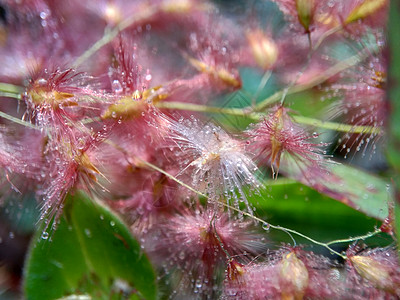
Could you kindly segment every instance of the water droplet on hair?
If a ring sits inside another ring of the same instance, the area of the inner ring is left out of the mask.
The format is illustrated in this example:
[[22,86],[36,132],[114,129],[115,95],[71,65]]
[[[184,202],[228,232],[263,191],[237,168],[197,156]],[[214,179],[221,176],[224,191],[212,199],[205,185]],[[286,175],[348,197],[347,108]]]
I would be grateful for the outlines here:
[[119,80],[114,80],[112,83],[112,88],[113,92],[117,94],[121,94],[123,91],[123,89],[121,83],[120,84]]
[[87,228],[84,230],[86,236],[90,238],[92,237],[91,231]]
[[265,223],[262,224],[262,229],[266,231],[269,231],[270,229],[270,224],[265,222]]
[[47,80],[43,78],[41,78],[37,80],[37,84],[41,86],[45,86],[47,84]]
[[199,279],[197,279],[195,284],[196,288],[200,289],[202,286],[202,281]]
[[115,222],[114,221],[110,221],[110,226],[113,227],[115,226]]
[[43,240],[47,240],[49,236],[49,233],[45,231],[44,231],[41,236],[41,237]]

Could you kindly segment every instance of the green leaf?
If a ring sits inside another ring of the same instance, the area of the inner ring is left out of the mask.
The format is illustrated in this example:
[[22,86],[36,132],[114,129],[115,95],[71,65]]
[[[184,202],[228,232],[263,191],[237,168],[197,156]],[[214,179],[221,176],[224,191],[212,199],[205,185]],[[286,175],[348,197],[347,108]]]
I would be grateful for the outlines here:
[[332,166],[329,170],[333,175],[333,180],[335,177],[341,181],[339,182],[335,180],[324,182],[324,186],[321,191],[324,192],[325,187],[327,194],[349,206],[364,213],[369,216],[383,221],[388,215],[389,210],[388,205],[392,200],[392,192],[389,183],[378,177],[356,168],[341,164],[337,164]]
[[[269,181],[265,190],[261,191],[261,195],[253,195],[248,199],[256,209],[255,214],[267,222],[278,225],[294,229],[316,239],[326,241],[362,235],[373,230],[374,226],[378,225],[376,220],[367,216],[361,212],[355,210],[327,196],[323,195],[311,188],[293,180],[284,178],[276,180]],[[270,231],[269,238],[280,242],[284,241],[291,242],[288,238],[287,234],[275,231]]]
[[310,183],[304,175],[304,169],[297,165],[295,160],[288,156],[286,160],[293,159],[291,163],[281,169],[292,178],[297,180],[313,188],[322,193],[372,217],[383,221],[389,214],[388,204],[391,203],[393,195],[389,183],[382,179],[366,172],[347,165],[333,163],[326,166],[326,168],[329,172],[329,176],[321,172],[320,176],[315,174],[314,182]]
[[72,196],[67,196],[62,217],[57,228],[49,238],[39,230],[32,241],[25,267],[25,279],[24,286],[27,299],[36,300],[56,299],[72,295],[89,295],[94,299],[157,299],[157,290],[155,273],[147,257],[136,240],[131,235],[127,227],[111,212],[105,207],[88,198],[83,192],[77,192]]

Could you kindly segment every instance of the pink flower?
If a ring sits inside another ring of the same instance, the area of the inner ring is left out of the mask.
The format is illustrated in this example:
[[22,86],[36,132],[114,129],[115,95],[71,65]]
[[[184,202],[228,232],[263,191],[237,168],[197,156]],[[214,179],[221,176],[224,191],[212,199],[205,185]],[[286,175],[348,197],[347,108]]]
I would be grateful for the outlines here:
[[228,260],[228,256],[243,255],[244,251],[249,255],[253,254],[262,249],[259,237],[251,231],[249,222],[242,222],[230,220],[227,214],[221,211],[216,211],[211,209],[191,211],[187,209],[178,214],[170,217],[157,226],[156,234],[153,234],[153,238],[145,237],[147,248],[154,255],[157,261],[161,261],[165,269],[168,271],[176,269],[176,276],[181,277],[179,285],[180,290],[180,294],[188,290],[211,293],[216,279],[216,273],[219,269]]
[[184,202],[177,196],[180,191],[175,181],[168,178],[163,174],[143,168],[138,168],[131,172],[133,173],[128,182],[132,191],[127,199],[114,200],[110,200],[109,204],[112,208],[121,213],[132,222],[131,228],[134,234],[139,237],[144,236],[153,226],[157,226],[160,221],[165,215],[169,216],[173,212],[182,207]]
[[309,33],[312,28],[311,28],[314,24],[315,15],[322,3],[322,1],[308,0],[275,0],[275,1],[283,13],[289,16],[296,18],[297,20],[293,22],[294,24],[298,23],[303,27],[304,31]]
[[291,22],[299,24],[308,33],[312,31],[323,27],[330,28],[342,25],[347,30],[360,36],[367,28],[378,29],[383,28],[386,24],[388,1],[384,0],[374,1],[352,0],[319,1],[315,0],[274,0],[284,14],[288,17]]
[[43,158],[43,147],[46,140],[44,135],[38,130],[22,127],[14,129],[8,128],[1,128],[0,133],[0,171],[1,177],[0,184],[1,188],[3,185],[8,188],[2,190],[1,199],[10,187],[15,191],[22,194],[29,187],[35,186],[43,180],[42,174],[44,174],[42,171],[44,161]]
[[98,177],[104,176],[99,170],[97,165],[96,154],[97,147],[105,138],[108,133],[100,132],[93,134],[88,131],[84,132],[76,128],[70,128],[64,131],[62,135],[56,136],[48,140],[43,152],[44,160],[44,164],[41,171],[43,174],[43,182],[37,193],[43,200],[41,207],[41,215],[40,219],[45,221],[45,231],[52,224],[55,226],[62,212],[63,204],[66,194],[76,188],[82,189],[89,193],[93,192],[98,182]]
[[[385,89],[386,83],[386,65],[382,57],[372,57],[365,63],[348,70],[342,74],[340,79],[329,87],[335,97],[340,97],[339,101],[333,104],[329,113],[331,118],[341,118],[344,123],[357,126],[365,126],[381,130],[382,132],[385,125],[388,114],[388,109],[386,99],[386,93]],[[340,150],[346,153],[350,152],[355,146],[355,151],[359,151],[363,148],[365,149],[376,140],[382,137],[383,133],[378,134],[374,133],[362,133],[354,134],[350,132],[343,136]]]
[[[224,292],[225,299],[334,299],[339,299],[343,290],[339,280],[336,279],[331,273],[335,271],[328,259],[318,256],[311,252],[306,252],[297,248],[292,250],[283,249],[279,251],[273,257],[269,257],[269,261],[257,264],[253,263],[246,265],[242,265],[235,262],[230,263],[228,275],[225,281]],[[229,274],[235,274],[234,278]]]
[[259,161],[263,164],[269,164],[272,170],[273,177],[277,177],[281,165],[287,173],[293,172],[295,174],[299,172],[311,181],[313,176],[318,170],[322,171],[321,166],[324,162],[321,148],[322,144],[312,143],[311,140],[315,138],[294,122],[288,114],[288,109],[282,106],[278,106],[270,110],[269,114],[265,119],[254,125],[247,131],[248,141],[248,149],[255,154]]
[[24,118],[32,122],[45,131],[50,131],[52,135],[62,134],[63,131],[75,126],[84,126],[79,122],[85,118],[95,116],[98,110],[98,100],[102,95],[92,90],[88,83],[89,77],[82,73],[78,73],[72,69],[63,70],[57,69],[52,72],[45,70],[40,73],[35,75],[27,89],[24,99],[27,105],[27,111]]
[[189,54],[183,53],[184,56],[191,65],[201,73],[199,76],[195,76],[193,80],[198,81],[197,89],[201,90],[205,87],[213,87],[218,90],[222,90],[227,88],[236,89],[241,88],[241,82],[237,68],[240,58],[240,52],[236,49],[240,48],[235,43],[234,34],[227,34],[223,26],[229,26],[233,32],[238,29],[235,25],[230,23],[226,19],[222,24],[217,24],[208,25],[206,31],[191,32],[188,38],[188,47],[190,50]]
[[116,43],[114,52],[115,60],[113,61],[113,65],[109,72],[110,74],[112,92],[118,96],[122,95],[127,96],[131,96],[133,101],[141,99],[144,91],[148,89],[151,81],[151,76],[149,77],[144,74],[142,67],[136,59],[137,55],[136,51],[137,47],[135,43],[131,40],[122,36],[120,36]]

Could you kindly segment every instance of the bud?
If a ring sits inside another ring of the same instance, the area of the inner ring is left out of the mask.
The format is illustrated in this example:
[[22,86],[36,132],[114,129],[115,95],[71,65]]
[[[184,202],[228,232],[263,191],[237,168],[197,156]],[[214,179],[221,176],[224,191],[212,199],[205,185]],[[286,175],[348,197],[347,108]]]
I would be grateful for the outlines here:
[[139,99],[135,101],[135,93],[132,97],[128,96],[122,98],[117,102],[115,104],[111,104],[107,109],[101,116],[102,119],[119,118],[128,119],[135,118],[141,115],[141,113],[147,110],[148,104],[144,101]]
[[278,57],[279,52],[277,46],[273,40],[264,35],[262,31],[258,30],[247,34],[247,38],[249,42],[252,53],[256,62],[261,68],[266,69],[270,69],[275,63]]
[[350,260],[355,269],[360,276],[369,281],[378,288],[391,291],[394,289],[393,282],[391,279],[390,270],[387,266],[378,261],[371,257],[365,256],[356,256],[358,255],[350,257]]
[[309,276],[308,271],[306,267],[302,261],[298,259],[294,252],[290,252],[289,254],[286,254],[279,264],[279,275],[281,284],[282,294],[282,299],[302,299],[309,282]]
[[165,0],[161,3],[161,7],[162,11],[169,13],[188,13],[193,8],[194,4],[191,0],[177,0],[179,1],[174,0],[174,1],[169,0]]
[[246,271],[243,264],[240,263],[233,259],[231,259],[228,264],[227,271],[227,276],[228,280],[233,281],[235,281],[239,280],[240,276],[242,276]]
[[103,17],[107,23],[108,24],[115,25],[122,21],[123,18],[122,15],[121,11],[119,7],[113,3],[108,2],[104,8],[103,11]]
[[365,0],[353,9],[350,13],[345,21],[345,25],[356,21],[370,16],[382,8],[387,4],[387,0]]
[[47,91],[39,86],[35,84],[28,93],[33,104],[35,105],[50,104],[53,109],[57,109],[61,103],[64,106],[74,106],[79,105],[74,101],[68,101],[67,98],[73,98],[74,94],[64,92],[52,91]]
[[308,29],[313,21],[314,7],[315,7],[314,0],[296,0],[296,8],[298,15],[298,17],[299,21],[306,31],[307,32],[311,31]]
[[204,62],[201,61],[191,57],[188,57],[188,60],[192,66],[196,68],[199,72],[209,75],[211,78],[219,80],[225,84],[229,86],[231,86],[235,88],[240,88],[241,86],[241,82],[238,74],[236,74],[220,66],[214,65],[209,65]]

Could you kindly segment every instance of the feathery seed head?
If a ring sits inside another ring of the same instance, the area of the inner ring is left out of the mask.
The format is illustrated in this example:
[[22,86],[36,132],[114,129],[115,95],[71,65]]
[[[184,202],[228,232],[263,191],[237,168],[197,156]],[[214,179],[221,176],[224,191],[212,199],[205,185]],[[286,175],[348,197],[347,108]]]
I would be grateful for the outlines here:
[[212,200],[219,200],[222,195],[226,196],[228,202],[230,197],[233,198],[235,207],[239,208],[239,201],[244,201],[247,206],[249,213],[253,213],[246,198],[245,186],[257,191],[260,185],[257,175],[258,169],[250,157],[244,150],[244,143],[233,138],[221,128],[211,123],[203,124],[194,118],[184,120],[182,117],[178,122],[165,116],[159,115],[166,125],[166,130],[165,135],[168,147],[175,150],[174,155],[178,158],[181,169],[179,175],[187,175],[191,177],[191,181],[194,187],[199,191],[207,193]]

